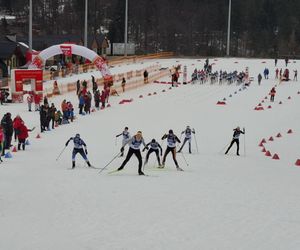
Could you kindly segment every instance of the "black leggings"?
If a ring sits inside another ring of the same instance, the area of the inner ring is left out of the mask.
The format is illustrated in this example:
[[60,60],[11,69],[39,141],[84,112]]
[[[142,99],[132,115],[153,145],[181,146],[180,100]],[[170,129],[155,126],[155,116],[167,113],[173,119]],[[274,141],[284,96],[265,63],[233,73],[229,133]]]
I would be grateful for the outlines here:
[[125,160],[124,160],[122,164],[119,168],[119,170],[123,169],[124,167],[130,159],[131,158],[133,154],[138,158],[139,164],[138,171],[141,172],[142,170],[142,158],[141,153],[139,149],[134,149],[130,147]]
[[146,164],[147,164],[149,157],[152,152],[155,152],[156,154],[156,155],[159,165],[162,165],[160,164],[159,149],[154,149],[150,148],[146,155],[145,165]]
[[21,144],[22,146],[23,151],[24,149],[25,151],[25,143],[26,139],[18,139],[19,143],[18,141],[18,150],[20,150],[21,148]]
[[177,168],[178,166],[179,168],[178,163],[176,159],[176,147],[170,147],[168,146],[164,154],[163,159],[163,163],[162,163],[164,166],[166,158],[170,151],[171,153],[172,151],[173,160]]
[[230,145],[226,151],[225,155],[226,154],[227,154],[230,149],[233,145],[235,142],[237,145],[237,154],[239,154],[239,139],[234,139],[232,140]]

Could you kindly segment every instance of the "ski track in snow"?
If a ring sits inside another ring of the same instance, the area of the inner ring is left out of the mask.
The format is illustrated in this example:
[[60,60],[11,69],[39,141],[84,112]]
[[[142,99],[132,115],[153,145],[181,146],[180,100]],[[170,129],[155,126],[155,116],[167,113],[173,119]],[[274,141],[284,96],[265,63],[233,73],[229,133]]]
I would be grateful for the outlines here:
[[[26,152],[13,153],[13,159],[5,159],[0,166],[0,249],[44,250],[119,249],[133,250],[176,249],[300,249],[300,240],[298,234],[300,227],[300,189],[299,179],[300,169],[293,165],[300,156],[300,117],[299,113],[300,95],[296,95],[300,88],[299,81],[280,84],[271,110],[265,108],[270,104],[268,99],[264,104],[265,111],[253,111],[254,107],[266,96],[278,80],[274,80],[275,69],[273,60],[236,58],[226,59],[218,58],[212,70],[242,71],[248,65],[250,74],[255,80],[248,89],[239,92],[240,86],[233,85],[187,84],[169,90],[170,85],[152,84],[123,93],[118,97],[109,97],[112,107],[78,118],[72,123],[41,134],[41,139],[35,139],[37,131],[30,133],[31,145],[26,148]],[[132,135],[142,129],[146,144],[153,138],[157,139],[165,150],[166,144],[159,139],[171,128],[178,137],[188,124],[195,129],[199,150],[197,155],[193,136],[192,147],[193,154],[187,154],[187,144],[183,150],[189,166],[186,166],[181,154],[177,154],[177,159],[184,172],[177,171],[169,153],[164,170],[156,169],[157,159],[152,153],[144,171],[150,176],[137,176],[137,160],[134,156],[121,172],[110,174],[108,172],[119,167],[125,157],[119,157],[99,175],[99,169],[89,169],[78,155],[75,169],[71,171],[71,145],[65,150],[59,161],[55,161],[68,138],[79,132],[87,144],[91,163],[96,167],[104,167],[121,149],[121,137],[115,142],[115,136],[127,125]],[[27,104],[8,104],[0,107],[1,116],[9,110],[14,118],[19,113],[28,126],[39,128],[39,113],[27,112]],[[188,66],[188,80],[195,67],[202,68],[205,59],[162,59],[144,62],[143,66],[154,64],[157,60],[163,67],[179,64]],[[235,156],[235,144],[227,156],[220,150],[230,143],[235,126],[246,127],[246,134],[240,138],[240,157]],[[262,138],[267,139],[271,136],[275,137],[274,143],[267,141],[265,148],[280,155],[280,161],[273,160],[263,155],[258,145]],[[72,100],[76,111],[78,101],[74,92],[50,99],[58,108],[63,99]],[[265,66],[270,68],[270,80],[262,80],[262,86],[257,86],[257,74],[263,71]],[[119,66],[116,72],[139,69],[141,64]],[[289,65],[290,73],[299,66],[299,60]],[[118,105],[120,100],[134,98],[132,103]],[[217,106],[216,102],[226,97],[226,106]],[[283,60],[279,60],[278,67],[285,69]],[[244,155],[244,140],[246,140],[246,155]],[[283,138],[276,138],[278,132],[282,134]],[[293,134],[286,133],[291,127]],[[157,95],[147,96],[155,91]],[[161,81],[170,81],[168,77]]]

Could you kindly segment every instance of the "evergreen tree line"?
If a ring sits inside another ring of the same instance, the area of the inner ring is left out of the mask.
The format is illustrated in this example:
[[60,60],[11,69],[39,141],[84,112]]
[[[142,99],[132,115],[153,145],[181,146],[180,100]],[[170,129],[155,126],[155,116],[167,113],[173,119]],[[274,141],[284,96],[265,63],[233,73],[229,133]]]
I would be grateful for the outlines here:
[[[179,55],[221,56],[226,55],[228,7],[228,0],[129,0],[128,36],[129,42],[136,43],[136,52],[141,53],[149,53],[163,51],[172,51]],[[300,0],[294,0],[232,0],[231,33],[231,40],[230,55],[235,56],[247,56],[254,57],[266,56],[279,57],[300,55]],[[33,0],[34,29],[43,34],[77,34],[82,36],[84,27],[84,12],[85,0]],[[89,24],[89,34],[93,34],[103,26],[109,31],[107,35],[109,40],[113,43],[124,41],[125,0],[89,0],[88,20]],[[0,9],[17,16],[23,24],[24,36],[28,30],[28,1],[20,0],[0,0]]]

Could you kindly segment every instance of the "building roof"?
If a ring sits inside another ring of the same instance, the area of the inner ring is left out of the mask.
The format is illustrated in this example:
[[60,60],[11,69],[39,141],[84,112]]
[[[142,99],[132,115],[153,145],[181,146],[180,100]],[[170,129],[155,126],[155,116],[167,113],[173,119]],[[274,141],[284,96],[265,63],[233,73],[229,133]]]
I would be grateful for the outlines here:
[[0,40],[0,59],[7,59],[11,57],[15,52],[17,45],[16,43],[8,40],[4,37],[1,37]]

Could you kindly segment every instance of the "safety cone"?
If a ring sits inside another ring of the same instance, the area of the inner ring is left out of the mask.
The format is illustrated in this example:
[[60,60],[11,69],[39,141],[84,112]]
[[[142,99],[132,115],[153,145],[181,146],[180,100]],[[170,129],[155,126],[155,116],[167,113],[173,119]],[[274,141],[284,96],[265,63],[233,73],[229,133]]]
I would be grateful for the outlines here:
[[224,96],[223,101],[226,101],[226,98]]
[[105,107],[101,106],[100,110],[103,110],[104,108]]
[[279,160],[280,159],[278,155],[275,153],[272,158],[272,159]]
[[282,101],[280,101],[279,104],[282,104]]
[[41,138],[40,134],[37,134],[36,138],[39,139]]
[[268,109],[271,109],[273,107],[270,105],[269,104]]
[[268,99],[268,97],[266,95],[264,99]]
[[143,98],[143,95],[140,95],[139,98]]
[[265,157],[266,156],[270,157],[271,155],[270,151],[268,151],[265,153]]
[[300,91],[298,91],[297,94],[300,94]]
[[286,132],[289,134],[293,133],[292,129],[290,129]]
[[258,105],[259,107],[263,105],[261,104],[260,102]]
[[288,99],[291,99],[291,96],[289,96]]
[[229,97],[232,97],[232,94],[230,94]]
[[261,141],[260,144],[257,146],[264,147],[263,143]]
[[96,110],[94,108],[90,111],[92,112],[95,112]]
[[12,152],[17,152],[17,148],[14,146],[12,150]]
[[296,166],[300,166],[300,159],[297,159],[297,161],[295,163]]
[[278,138],[282,137],[283,136],[279,133],[275,136]]
[[169,87],[170,91],[172,88],[173,87]]
[[154,92],[153,95],[157,95],[157,92]]
[[149,93],[148,92],[148,96],[151,96],[153,94]]
[[264,137],[261,142],[262,143],[266,143],[266,141]]
[[266,150],[263,146],[263,148],[261,152],[264,152],[265,154]]
[[269,139],[269,141],[274,141],[273,137],[271,136]]
[[107,107],[111,107],[111,104],[107,104]]
[[166,92],[165,88],[164,90],[163,88],[162,92]]
[[263,100],[260,102],[264,103],[266,101]]

